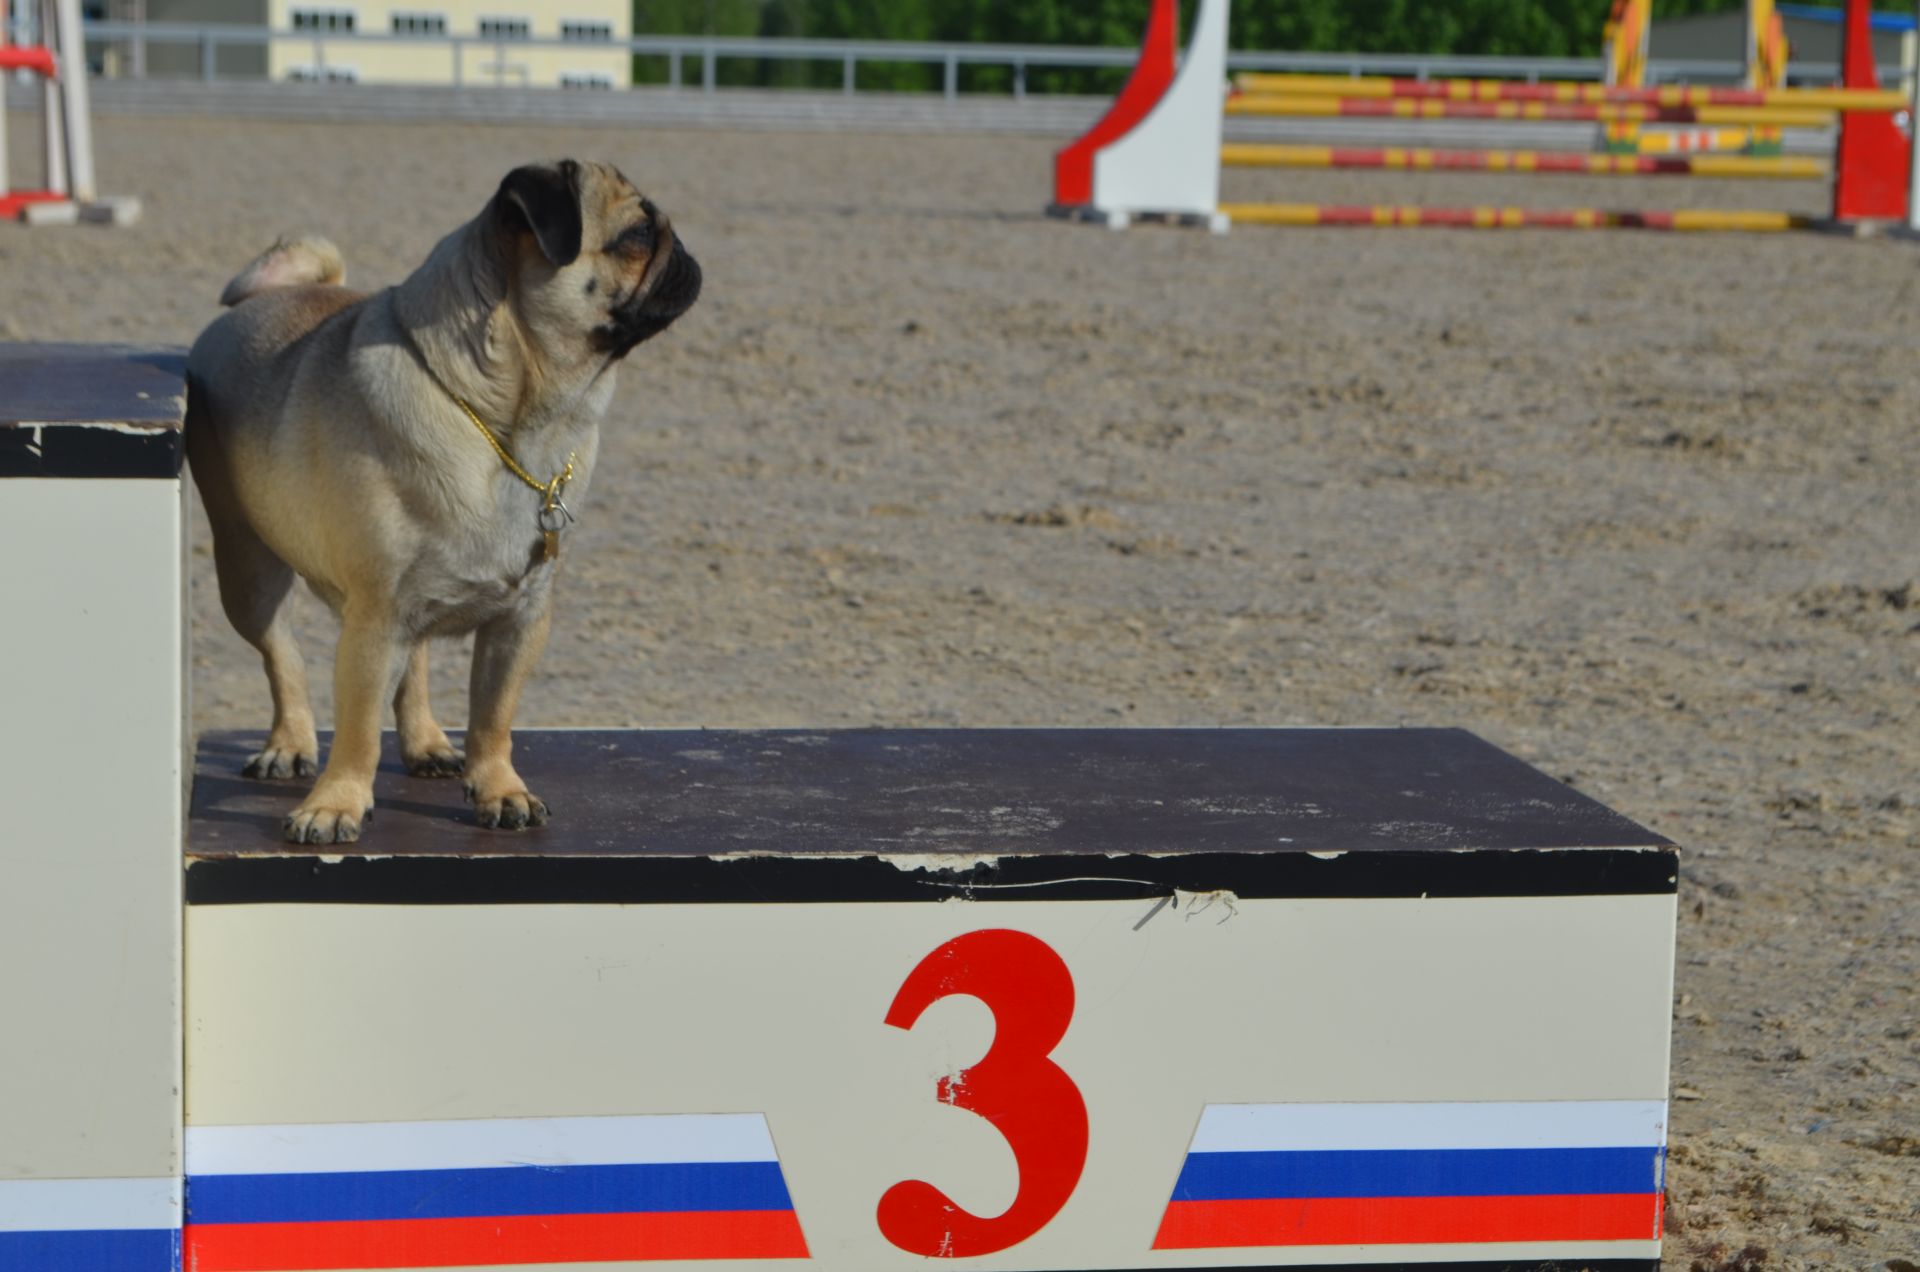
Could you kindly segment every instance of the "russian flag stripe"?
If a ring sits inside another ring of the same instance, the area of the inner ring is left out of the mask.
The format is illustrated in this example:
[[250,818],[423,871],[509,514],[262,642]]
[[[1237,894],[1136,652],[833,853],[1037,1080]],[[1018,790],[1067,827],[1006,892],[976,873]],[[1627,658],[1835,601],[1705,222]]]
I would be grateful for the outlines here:
[[1318,1150],[1643,1147],[1665,1143],[1666,1107],[1665,1102],[1610,1100],[1419,1103],[1224,1104],[1206,1106],[1190,1151],[1195,1152]]
[[1193,1249],[1270,1246],[1655,1240],[1661,1229],[1666,1110],[1659,1101],[1541,1101],[1373,1104],[1351,1103],[1206,1106],[1155,1243],[1157,1249]]
[[190,1230],[187,1272],[311,1272],[318,1269],[388,1269],[659,1260],[808,1258],[808,1251],[794,1212],[784,1210],[662,1214],[547,1216],[325,1223],[194,1225]]
[[1631,1148],[1313,1151],[1194,1153],[1187,1158],[1173,1195],[1176,1201],[1260,1199],[1615,1194],[1654,1192],[1661,1188],[1662,1151],[1656,1148]]
[[181,1234],[178,1229],[68,1229],[33,1231],[0,1231],[0,1269],[28,1272],[174,1272],[178,1269]]
[[1170,1205],[1153,1246],[1157,1249],[1183,1249],[1378,1244],[1409,1244],[1653,1240],[1661,1233],[1661,1198],[1659,1194],[1588,1196],[1437,1197],[1393,1199],[1353,1198],[1208,1201],[1176,1201]]
[[177,1177],[0,1180],[0,1272],[177,1272],[181,1238],[181,1184]]
[[614,1166],[522,1167],[437,1171],[400,1171],[192,1176],[189,1191],[188,1221],[194,1225],[443,1219],[509,1215],[561,1215],[790,1210],[791,1200],[776,1162],[700,1163]]
[[293,1272],[298,1269],[455,1267],[681,1259],[806,1258],[807,1248],[766,1122],[761,1114],[675,1115],[188,1128],[185,1257],[188,1272]]
[[0,1234],[19,1232],[134,1230],[173,1230],[179,1228],[182,1214],[181,1183],[177,1177],[0,1180]]
[[418,1122],[216,1126],[188,1126],[185,1139],[189,1175],[227,1174],[357,1172],[376,1165],[384,1170],[443,1170],[528,1165],[613,1165],[663,1163],[776,1161],[775,1149],[764,1118],[756,1113],[450,1120]]

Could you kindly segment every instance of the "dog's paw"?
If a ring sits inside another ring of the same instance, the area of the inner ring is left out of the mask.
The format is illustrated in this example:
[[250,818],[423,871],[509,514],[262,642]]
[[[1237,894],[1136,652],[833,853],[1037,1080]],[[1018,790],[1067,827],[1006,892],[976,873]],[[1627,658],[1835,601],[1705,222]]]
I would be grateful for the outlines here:
[[482,827],[516,830],[547,824],[550,813],[546,803],[523,788],[496,793],[481,793],[473,782],[468,782],[465,787],[467,799],[475,804],[477,821]]
[[288,842],[310,844],[348,843],[358,841],[364,824],[372,819],[372,804],[355,801],[342,805],[340,800],[322,797],[317,793],[288,815],[283,824],[283,836]]
[[410,776],[425,778],[446,778],[460,775],[465,769],[465,755],[443,737],[439,742],[415,751],[403,747],[402,759]]
[[242,769],[243,777],[262,780],[314,777],[318,772],[317,747],[276,744],[270,741],[266,748],[250,757]]

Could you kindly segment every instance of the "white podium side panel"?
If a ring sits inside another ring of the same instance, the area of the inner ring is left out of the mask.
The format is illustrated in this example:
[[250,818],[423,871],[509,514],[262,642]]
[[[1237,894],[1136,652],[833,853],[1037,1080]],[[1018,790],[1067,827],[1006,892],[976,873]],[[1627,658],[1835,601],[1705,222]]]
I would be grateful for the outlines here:
[[[194,904],[187,913],[189,1257],[200,1243],[216,1267],[270,1269],[349,1225],[391,1219],[365,1191],[325,1199],[296,1181],[300,1173],[422,1171],[514,1164],[639,1170],[649,1163],[728,1163],[772,1194],[722,1208],[766,1214],[790,1206],[808,1257],[823,1266],[876,1272],[929,1266],[883,1233],[876,1209],[897,1183],[924,1179],[975,1216],[1000,1216],[1023,1186],[1010,1138],[1036,1128],[1029,1154],[1071,1137],[1058,1095],[1032,1099],[1042,1056],[1014,1057],[1012,1079],[990,1079],[979,1062],[995,1042],[995,1013],[961,987],[977,969],[933,961],[928,1001],[905,1029],[886,1022],[897,994],[928,955],[973,932],[1014,932],[1031,957],[1015,966],[999,1034],[1041,997],[1042,965],[1063,967],[1072,985],[1064,1037],[1050,1054],[1086,1107],[1086,1153],[1064,1203],[1022,1241],[957,1263],[985,1269],[1127,1269],[1490,1259],[1651,1260],[1658,1256],[1658,1170],[1664,1130],[1674,897],[1667,894],[1435,899],[1216,899],[781,904]],[[1240,1134],[1278,1148],[1534,1149],[1585,1142],[1597,1125],[1638,1156],[1636,1231],[1604,1240],[1232,1246],[1224,1229],[1187,1226],[1187,1248],[1157,1248],[1188,1159]],[[772,1240],[759,1257],[600,1262],[606,1268],[747,1269],[800,1251]],[[1419,1106],[1384,1120],[1414,1126],[1413,1143],[1377,1143],[1383,1105]],[[1235,1121],[1196,1140],[1204,1109],[1260,1105]],[[487,1206],[471,1197],[445,1218],[450,1241]],[[1001,1109],[994,1125],[966,1106]]]
[[0,838],[0,1092],[0,1268],[58,1272],[111,1268],[147,1272],[174,1266],[179,1223],[180,1024],[179,963],[183,684],[182,488],[179,479],[6,478],[0,486],[0,768],[6,811]]

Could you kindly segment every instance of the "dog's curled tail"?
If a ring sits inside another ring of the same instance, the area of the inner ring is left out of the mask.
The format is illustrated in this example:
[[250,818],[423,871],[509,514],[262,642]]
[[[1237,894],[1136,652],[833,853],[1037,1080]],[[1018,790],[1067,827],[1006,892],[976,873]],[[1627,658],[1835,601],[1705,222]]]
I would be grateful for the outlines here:
[[307,235],[289,239],[283,237],[262,253],[228,283],[220,298],[221,305],[230,307],[269,290],[298,285],[339,285],[345,282],[345,266],[339,249],[325,237]]

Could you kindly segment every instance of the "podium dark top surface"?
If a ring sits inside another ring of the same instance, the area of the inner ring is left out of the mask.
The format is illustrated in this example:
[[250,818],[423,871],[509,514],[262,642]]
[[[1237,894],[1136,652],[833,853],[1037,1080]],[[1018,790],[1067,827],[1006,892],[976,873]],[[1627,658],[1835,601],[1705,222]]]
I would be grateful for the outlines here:
[[305,782],[256,782],[238,776],[257,734],[209,733],[199,744],[188,851],[197,858],[263,854],[498,855],[934,854],[1005,855],[1432,851],[1657,847],[1666,840],[1465,731],[1445,729],[953,730],[805,731],[526,731],[515,734],[515,767],[554,812],[550,825],[522,832],[489,831],[475,826],[457,780],[410,779],[400,770],[391,734],[376,789],[377,814],[360,844],[317,848],[283,843],[281,820],[305,792]]
[[515,767],[554,812],[550,825],[514,832],[478,828],[455,780],[411,779],[401,769],[391,733],[376,785],[376,814],[356,844],[305,846],[282,842],[281,821],[305,793],[307,782],[253,782],[238,775],[259,734],[213,733],[200,740],[187,845],[189,903],[320,902],[428,904],[746,902],[1153,897],[1224,890],[1242,897],[1424,897],[1672,893],[1678,865],[1669,842],[1465,731],[1443,729],[877,730],[830,731],[517,731]]
[[0,343],[0,477],[176,477],[180,471],[186,402],[184,349],[172,347],[96,344]]

